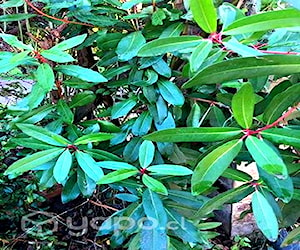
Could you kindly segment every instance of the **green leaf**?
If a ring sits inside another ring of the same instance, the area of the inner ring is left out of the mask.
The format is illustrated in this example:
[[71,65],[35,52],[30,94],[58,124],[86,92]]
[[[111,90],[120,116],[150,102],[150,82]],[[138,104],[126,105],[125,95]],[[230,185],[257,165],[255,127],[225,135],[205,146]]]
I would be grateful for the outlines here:
[[189,48],[195,47],[200,44],[202,40],[200,37],[196,36],[177,36],[179,37],[174,37],[162,38],[149,42],[146,44],[139,50],[138,55],[140,57],[146,57],[162,55],[166,53],[169,53]]
[[163,98],[169,103],[175,106],[182,106],[184,103],[184,97],[182,93],[178,87],[172,82],[164,80],[159,80],[157,84],[158,86],[159,91]]
[[51,49],[42,51],[41,54],[41,55],[47,59],[48,59],[54,62],[61,63],[66,63],[75,61],[75,59],[69,54],[60,50],[59,50],[52,48]]
[[263,139],[259,139],[253,136],[249,136],[246,140],[245,143],[248,150],[254,160],[256,161],[257,165],[267,172],[274,175],[278,178],[282,179],[286,179],[288,176],[287,168],[282,159],[274,150],[274,149],[269,146]]
[[142,136],[148,133],[149,129],[150,130],[153,119],[149,112],[150,111],[144,111],[136,120],[132,127],[132,133],[136,136]]
[[283,144],[293,146],[297,148],[300,148],[300,131],[295,129],[283,128],[272,128],[262,131],[260,134],[265,138],[277,144]]
[[69,105],[70,108],[73,108],[83,106],[93,102],[96,98],[96,95],[91,91],[84,91],[75,95],[72,99]]
[[75,156],[79,165],[86,174],[92,179],[96,182],[103,177],[104,174],[102,170],[95,161],[89,154],[80,151],[76,151]]
[[258,191],[257,191],[253,193],[252,200],[252,208],[255,219],[258,227],[266,237],[269,240],[273,242],[277,240],[278,234],[278,230],[279,230],[276,216],[271,206],[268,202],[266,198]]
[[298,93],[300,93],[300,83],[293,85],[281,93],[277,94],[265,108],[265,110],[263,114],[263,120],[268,124],[275,122],[282,114],[285,111],[291,106],[293,106],[295,103],[300,101],[300,98]]
[[45,94],[49,92],[53,88],[55,80],[55,77],[52,69],[49,64],[45,63],[41,64],[40,64],[35,74],[37,81],[38,86],[42,88],[45,92]]
[[109,140],[114,137],[114,135],[109,133],[96,133],[94,134],[90,134],[82,136],[75,140],[74,143],[76,145],[86,144],[94,142],[99,142]]
[[98,160],[111,161],[122,161],[122,159],[115,155],[106,151],[98,149],[87,149],[86,152],[88,153],[94,158]]
[[18,138],[12,138],[10,141],[22,147],[24,147],[32,149],[36,149],[40,150],[51,149],[55,147],[55,146],[47,144],[38,140],[34,138],[22,138],[16,137]]
[[222,177],[224,177],[233,180],[237,181],[248,182],[252,180],[253,178],[248,174],[242,171],[236,169],[228,168],[223,172]]
[[166,232],[166,230],[158,227],[153,226],[154,221],[148,220],[144,220],[143,222],[141,236],[140,243],[140,247],[138,247],[142,250],[154,250],[158,249],[163,250],[167,250],[168,244],[168,240]]
[[57,50],[63,51],[61,50],[67,50],[77,46],[78,45],[80,45],[86,39],[87,35],[88,34],[83,34],[81,35],[75,36],[64,41],[59,43],[50,49]]
[[8,0],[10,1],[6,1],[1,4],[0,3],[0,8],[6,8],[15,7],[19,7],[23,5],[24,4],[23,0]]
[[113,105],[111,112],[112,116],[112,119],[116,119],[123,116],[128,114],[133,108],[137,103],[135,97],[129,99],[116,103],[118,104]]
[[[0,34],[0,39],[1,37],[4,41],[5,42],[10,45],[19,49],[29,50],[32,51],[33,49],[34,48],[30,45],[27,45],[20,41],[18,39],[16,36],[8,34]],[[1,18],[0,16],[0,20],[1,22]]]
[[164,9],[156,9],[158,10],[154,11],[151,17],[152,23],[152,25],[156,26],[159,25],[163,25],[163,20],[166,19],[166,15],[164,11],[162,10]]
[[102,162],[98,162],[98,165],[103,168],[114,170],[121,170],[125,169],[130,170],[136,170],[138,169],[134,166],[124,162],[110,161],[100,161]]
[[24,114],[23,114],[12,121],[14,123],[32,123],[30,124],[36,123],[40,121],[50,113],[54,108],[54,106],[50,105],[45,105],[38,108]]
[[159,228],[160,227],[166,229],[167,223],[167,215],[163,204],[161,199],[160,199],[159,195],[152,191],[148,189],[143,193],[142,199],[143,207],[146,215],[148,219],[153,220],[157,223],[157,227]]
[[77,183],[77,179],[75,174],[73,174],[67,181],[64,187],[63,188],[61,197],[62,201],[62,203],[66,203],[71,201],[72,200],[76,199],[80,194],[80,190],[78,185]]
[[204,40],[200,42],[200,43],[195,49],[192,53],[190,59],[190,67],[192,72],[196,72],[208,56],[211,50],[213,45],[211,41],[209,40]]
[[93,82],[98,83],[103,82],[107,82],[107,79],[98,72],[94,71],[90,69],[86,68],[76,65],[60,65],[62,66],[58,66],[54,69],[66,75],[76,77],[82,80],[89,82]]
[[142,46],[146,43],[146,41],[144,37],[140,31],[135,31],[137,32],[133,32],[126,36],[121,39],[116,49],[116,54],[117,52],[120,61],[128,61],[134,57],[137,56],[138,52]]
[[63,121],[68,124],[72,124],[74,120],[74,115],[69,107],[66,103],[66,102],[60,99],[57,103],[57,110]]
[[139,161],[140,165],[142,168],[146,168],[150,165],[153,160],[155,151],[155,147],[153,143],[150,141],[144,141],[141,145],[139,149]]
[[238,128],[222,127],[218,128],[210,127],[204,127],[200,128],[180,128],[168,129],[152,133],[143,137],[146,141],[147,140],[162,142],[213,142],[231,138],[241,134],[242,130]]
[[226,49],[234,52],[242,56],[243,57],[247,57],[263,55],[263,53],[255,49],[243,44],[239,43],[237,39],[233,38],[231,38],[228,42],[224,42],[223,44],[226,48]]
[[96,186],[96,182],[89,177],[79,168],[77,170],[77,183],[80,190],[83,196],[88,197],[89,197],[92,195],[95,190]]
[[214,84],[242,78],[249,78],[250,75],[251,78],[260,76],[277,75],[287,75],[300,72],[299,63],[300,65],[300,57],[292,55],[268,55],[266,56],[252,57],[240,58],[232,59],[217,63],[207,67],[198,73],[191,79],[183,85],[183,88],[188,88],[205,84]]
[[189,175],[193,174],[193,171],[186,167],[180,165],[164,164],[160,164],[158,165],[154,165],[147,168],[147,171],[160,175],[169,175],[182,176]]
[[214,6],[214,4],[213,0],[190,0],[190,8],[193,15],[194,19],[201,29],[202,29],[207,33],[211,33],[216,32],[217,28],[217,12]]
[[233,35],[246,33],[253,32],[263,31],[281,28],[295,27],[299,27],[300,19],[300,11],[295,9],[285,9],[287,10],[271,11],[267,12],[249,16],[237,20],[230,25],[224,30],[223,35]]
[[153,191],[164,195],[168,195],[168,191],[166,187],[159,181],[145,174],[142,177],[142,181],[149,189]]
[[232,107],[233,115],[235,119],[242,128],[249,129],[252,125],[253,115],[254,111],[255,99],[254,91],[252,85],[249,83],[245,83],[240,89],[233,97],[232,100]]
[[53,175],[56,181],[61,184],[61,183],[65,182],[64,181],[67,177],[72,165],[72,155],[68,149],[66,149],[59,157],[55,164],[53,171]]
[[125,147],[123,151],[124,160],[127,162],[135,162],[138,158],[139,152],[139,148],[143,141],[141,138],[135,137],[137,138],[133,138]]
[[121,180],[128,179],[128,178],[137,174],[138,174],[139,171],[136,169],[122,169],[110,173],[102,177],[97,183],[98,184],[108,184],[121,181]]
[[9,14],[0,16],[0,22],[11,22],[20,21],[22,20],[31,18],[37,16],[34,14],[28,14],[24,13],[21,13],[17,14]]
[[239,152],[243,144],[242,140],[237,139],[237,140],[230,141],[215,149],[203,158],[197,165],[195,169],[193,174],[191,184],[192,182],[192,193],[195,195],[202,193],[211,187],[214,183],[222,174],[225,170],[230,164]]
[[297,227],[295,228],[290,232],[289,233],[282,243],[280,247],[282,247],[282,248],[294,243],[299,243],[300,239],[300,227]]
[[202,218],[204,217],[213,211],[220,208],[222,206],[227,203],[237,202],[237,201],[241,200],[247,196],[254,191],[252,187],[248,185],[242,185],[242,186],[235,188],[231,189],[216,196],[204,203],[204,204],[197,212],[193,217],[196,218]]
[[199,105],[195,102],[192,106],[191,110],[187,118],[186,123],[187,127],[199,127],[199,123],[201,116],[201,110]]
[[71,142],[59,135],[49,131],[41,127],[36,126],[31,124],[16,124],[17,127],[22,130],[22,132],[40,141],[42,141],[48,144],[56,146],[64,147],[69,144],[71,144]]
[[13,175],[18,175],[22,174],[22,173],[33,169],[55,158],[59,155],[64,151],[64,149],[58,148],[52,148],[54,149],[49,149],[44,151],[38,152],[21,159],[13,163],[4,173],[6,175],[15,174]]

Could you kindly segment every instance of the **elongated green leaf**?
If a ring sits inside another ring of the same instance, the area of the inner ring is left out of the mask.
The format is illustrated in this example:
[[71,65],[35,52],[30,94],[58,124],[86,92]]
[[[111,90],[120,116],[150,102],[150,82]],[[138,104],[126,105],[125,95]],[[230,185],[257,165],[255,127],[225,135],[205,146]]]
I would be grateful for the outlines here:
[[22,138],[16,137],[18,138],[12,138],[10,141],[20,146],[32,149],[36,149],[40,150],[51,149],[55,147],[55,146],[47,144],[36,139],[31,137],[32,138]]
[[69,54],[60,50],[59,50],[52,48],[51,49],[42,51],[41,54],[41,55],[47,59],[48,59],[54,62],[61,63],[63,63],[72,62],[76,60]]
[[160,193],[164,195],[167,195],[168,193],[168,191],[166,187],[159,181],[151,177],[146,174],[145,173],[142,177],[142,180],[145,185],[151,190],[155,192]]
[[50,105],[46,105],[42,106],[29,112],[27,112],[19,117],[13,120],[13,123],[30,123],[32,124],[40,121],[50,113],[54,108],[54,106]]
[[285,9],[287,10],[272,11],[258,14],[242,18],[237,20],[230,25],[224,30],[223,35],[233,35],[254,32],[270,30],[279,28],[298,27],[300,26],[300,11],[295,9]]
[[134,166],[127,163],[114,161],[100,161],[102,162],[98,162],[98,165],[103,168],[114,170],[120,170],[125,169],[132,170],[136,170],[138,169]]
[[[0,34],[0,38],[1,38],[7,43],[10,45],[19,49],[30,50],[30,51],[34,49],[33,48],[31,45],[27,45],[20,41],[18,39],[16,36],[8,34]],[[1,16],[0,19],[1,21]]]
[[30,124],[16,124],[17,127],[22,130],[22,132],[40,141],[42,141],[46,143],[51,145],[64,147],[65,146],[69,144],[71,144],[72,143],[63,137],[43,128]]
[[91,91],[83,91],[74,96],[71,101],[69,105],[70,108],[73,108],[83,106],[92,102],[96,99],[96,95]]
[[168,244],[168,240],[166,232],[166,230],[159,227],[157,227],[153,226],[154,222],[150,220],[145,220],[143,223],[140,242],[140,249],[143,250],[157,250],[155,249],[167,250]]
[[255,219],[258,226],[258,227],[267,238],[271,241],[276,241],[276,240],[278,236],[278,231],[279,229],[277,219],[275,214],[271,206],[263,195],[259,191],[255,191],[252,197],[252,208]]
[[218,195],[214,197],[205,203],[197,212],[194,216],[194,218],[202,218],[213,211],[214,210],[218,209],[225,204],[228,203],[236,202],[243,199],[244,198],[254,191],[254,190],[251,186],[247,185],[242,185],[242,186],[229,190]]
[[149,129],[150,130],[153,119],[149,112],[150,111],[145,111],[138,117],[132,127],[132,133],[137,136],[142,136],[148,133]]
[[138,55],[138,56],[142,57],[146,57],[162,55],[166,53],[169,53],[189,48],[195,47],[200,44],[201,38],[197,36],[177,36],[179,37],[174,37],[162,38],[152,41],[146,44],[139,50]]
[[63,188],[61,198],[62,199],[62,203],[66,203],[77,198],[80,194],[80,190],[78,185],[77,183],[77,179],[75,174],[73,174],[67,181],[64,187]]
[[102,177],[97,183],[98,184],[107,184],[117,182],[128,178],[135,175],[139,172],[137,169],[122,169],[110,173]]
[[34,17],[37,15],[33,14],[27,14],[23,13],[19,13],[17,14],[13,14],[1,15],[0,18],[0,22],[13,22],[22,20],[32,18],[30,17]]
[[211,142],[218,141],[231,138],[240,134],[241,134],[242,130],[238,128],[233,128],[225,127],[223,128],[203,127],[201,128],[180,128],[168,129],[160,131],[155,132],[145,136],[143,138],[147,140],[162,142]]
[[285,111],[291,106],[293,106],[295,103],[300,101],[300,97],[298,93],[300,93],[300,83],[293,85],[281,93],[280,93],[274,97],[265,109],[264,113],[263,114],[263,120],[268,124],[269,124],[277,120],[282,114]]
[[263,55],[263,53],[255,49],[243,44],[239,43],[237,39],[233,38],[231,38],[228,42],[224,42],[223,45],[227,48],[225,49],[230,50],[244,57],[248,57],[255,56]]
[[182,106],[184,103],[184,97],[182,93],[176,85],[172,82],[164,80],[161,80],[157,83],[159,91],[164,99],[169,103],[176,106]]
[[99,142],[109,140],[114,137],[114,135],[109,133],[94,133],[96,134],[91,134],[85,135],[81,137],[80,137],[74,141],[74,144],[77,145],[85,144],[95,142]]
[[153,173],[161,175],[169,175],[182,176],[189,175],[193,174],[193,171],[186,167],[181,166],[179,165],[165,164],[161,164],[159,165],[154,165],[147,168],[147,170]]
[[199,86],[205,84],[212,84],[225,82],[231,80],[242,78],[249,78],[249,76],[253,77],[273,75],[286,75],[300,72],[299,63],[300,65],[300,57],[291,55],[269,55],[265,56],[253,57],[240,58],[232,59],[214,64],[204,69],[198,73],[191,79],[183,85],[183,88],[189,88],[195,86]]
[[128,114],[128,112],[130,112],[137,103],[135,98],[131,98],[126,100],[116,103],[118,104],[113,105],[111,113],[112,115],[112,119],[116,119],[120,117]]
[[265,138],[275,143],[279,144],[283,144],[293,146],[299,148],[300,148],[300,132],[299,130],[280,128],[270,128],[272,129],[265,130],[261,132],[261,135]]
[[67,177],[72,165],[72,155],[68,149],[67,149],[59,156],[58,160],[57,160],[53,170],[53,175],[55,179],[58,183],[62,183]]
[[145,213],[148,219],[157,221],[156,222],[158,227],[166,228],[167,222],[167,215],[162,202],[158,194],[155,193],[148,189],[143,193],[143,195],[142,200]]
[[75,36],[64,41],[59,43],[50,49],[59,50],[67,50],[77,46],[78,45],[80,45],[86,39],[87,35],[88,34],[84,34],[76,36]]
[[295,228],[290,232],[289,233],[282,243],[281,246],[281,247],[285,247],[293,243],[299,243],[300,239],[300,227],[297,227]]
[[190,6],[194,19],[201,29],[202,29],[207,33],[211,33],[216,32],[217,28],[217,12],[214,6],[214,1],[212,0],[190,0]]
[[0,8],[6,8],[15,7],[19,7],[23,5],[24,4],[23,0],[8,0],[10,1],[6,1],[1,4],[0,3]]
[[137,56],[138,52],[142,46],[146,43],[146,41],[144,37],[140,31],[135,31],[137,32],[133,32],[126,36],[122,38],[118,44],[116,51],[117,55],[118,53],[119,60],[124,61],[128,61],[134,57]]
[[80,151],[76,151],[75,156],[79,165],[86,174],[92,179],[96,182],[102,177],[103,177],[104,174],[102,170],[90,155],[86,153]]
[[72,111],[71,111],[69,107],[66,103],[66,102],[60,99],[57,104],[57,110],[63,121],[67,123],[68,124],[72,124],[74,120],[74,115]]
[[240,89],[233,97],[232,100],[232,105],[233,115],[235,119],[241,127],[246,128],[246,129],[251,127],[253,118],[255,100],[254,91],[252,85],[249,83],[245,83]]
[[190,59],[190,64],[191,70],[192,72],[196,72],[208,56],[211,50],[213,45],[211,41],[209,40],[204,40],[200,42],[200,43],[195,49],[192,53]]
[[287,178],[288,176],[287,168],[282,159],[263,139],[259,139],[253,136],[249,136],[246,140],[245,143],[248,150],[254,160],[256,161],[257,165],[267,172],[274,175],[278,178],[283,179]]
[[224,177],[233,180],[245,182],[248,182],[252,180],[253,178],[248,174],[242,171],[236,169],[228,168],[223,172],[222,177]]
[[212,186],[214,182],[218,179],[233,160],[239,152],[243,144],[242,140],[234,140],[226,143],[219,147],[214,150],[202,159],[197,165],[195,169],[193,174],[191,184],[192,182],[192,193],[195,195],[201,194]]
[[80,190],[83,196],[88,197],[90,197],[93,193],[96,187],[96,182],[89,177],[79,168],[77,170],[77,183]]
[[155,151],[155,147],[153,143],[150,141],[144,141],[141,145],[139,149],[139,161],[140,165],[142,168],[146,168],[150,165],[153,160]]
[[196,103],[195,102],[192,106],[191,110],[187,118],[186,123],[187,127],[197,127],[199,126],[199,122],[201,117],[201,111],[200,106]]
[[106,151],[98,149],[87,149],[86,152],[88,153],[94,158],[98,160],[107,161],[122,161],[122,159],[115,155]]
[[45,63],[41,64],[40,64],[35,74],[36,76],[38,86],[42,88],[45,92],[45,94],[49,92],[53,88],[54,84],[55,78],[53,71],[49,64]]
[[54,149],[49,149],[44,151],[38,152],[21,159],[12,164],[5,172],[4,174],[7,175],[11,174],[18,175],[22,174],[22,173],[33,169],[55,158],[59,155],[64,151],[64,149],[58,148],[52,148]]
[[100,83],[101,82],[107,82],[107,79],[98,72],[94,71],[90,69],[86,68],[76,65],[62,65],[55,68],[55,70],[56,70],[70,76],[73,76],[85,81],[90,82]]

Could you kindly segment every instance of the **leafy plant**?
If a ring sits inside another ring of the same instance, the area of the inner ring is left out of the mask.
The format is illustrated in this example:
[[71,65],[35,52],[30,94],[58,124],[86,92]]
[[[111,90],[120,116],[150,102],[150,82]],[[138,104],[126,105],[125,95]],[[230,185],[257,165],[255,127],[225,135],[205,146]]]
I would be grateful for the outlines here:
[[[6,150],[20,146],[25,150],[26,156],[10,165],[4,173],[12,179],[28,171],[34,171],[39,178],[40,189],[49,188],[56,184],[63,185],[62,200],[65,204],[81,195],[90,197],[98,185],[107,185],[121,192],[115,196],[129,205],[109,217],[99,228],[98,236],[111,235],[110,240],[112,248],[126,244],[129,249],[185,249],[196,245],[207,248],[212,247],[210,241],[216,234],[201,228],[202,223],[225,204],[233,204],[252,193],[252,209],[259,228],[269,241],[276,241],[280,227],[293,225],[299,217],[296,213],[289,222],[285,221],[284,213],[288,213],[293,203],[299,204],[299,162],[300,132],[299,127],[300,87],[299,78],[300,68],[298,31],[300,20],[300,10],[293,8],[271,10],[247,16],[244,11],[233,5],[222,1],[216,4],[211,0],[191,0],[178,10],[169,2],[130,1],[122,3],[118,1],[76,1],[76,5],[69,1],[43,1],[49,9],[48,15],[27,0],[25,4],[31,7],[33,12],[48,19],[56,27],[47,42],[24,40],[10,34],[0,34],[1,39],[10,46],[14,52],[0,51],[1,73],[4,79],[20,74],[26,77],[20,70],[25,67],[35,83],[27,96],[8,107],[10,115],[15,118],[10,122],[10,129],[18,132],[6,146]],[[257,180],[248,174],[231,167],[242,162],[255,162],[260,176]],[[244,182],[242,186],[226,190],[219,189],[216,183],[220,177]],[[2,22],[25,20],[33,25],[28,18],[38,18],[21,12],[11,20],[3,18]],[[11,0],[1,5],[5,7],[20,7],[25,3]],[[69,20],[54,17],[66,12]],[[294,231],[286,243],[297,237],[298,233]],[[211,198],[210,194],[218,188],[219,194]],[[89,56],[85,62],[82,53]],[[143,3],[142,10],[136,6]]]

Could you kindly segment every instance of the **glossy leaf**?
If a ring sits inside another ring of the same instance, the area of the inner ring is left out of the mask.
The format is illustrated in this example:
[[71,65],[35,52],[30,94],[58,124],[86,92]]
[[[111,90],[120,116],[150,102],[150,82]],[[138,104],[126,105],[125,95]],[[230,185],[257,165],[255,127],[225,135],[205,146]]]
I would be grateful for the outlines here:
[[54,62],[61,63],[66,63],[75,61],[75,59],[69,54],[60,50],[59,50],[52,48],[51,49],[42,51],[41,54],[41,55],[47,59],[48,59]]
[[86,152],[87,152],[94,158],[98,160],[111,161],[122,161],[122,159],[115,155],[109,152],[103,150],[97,149],[87,149]]
[[34,14],[19,13],[17,14],[13,14],[1,15],[0,18],[0,22],[11,22],[20,21],[22,20],[31,18],[37,16]]
[[[190,64],[191,70],[192,72],[196,72],[208,56],[211,50],[213,45],[211,41],[209,40],[204,40],[200,42],[200,43],[195,49],[192,53],[190,59]],[[201,0],[196,0],[199,1]]]
[[265,108],[265,110],[263,114],[263,120],[268,124],[269,124],[276,121],[282,114],[285,111],[291,106],[293,106],[295,103],[300,101],[300,98],[298,93],[300,92],[300,83],[293,85],[281,93],[277,94]]
[[186,123],[187,127],[197,127],[199,126],[199,122],[201,117],[201,111],[200,106],[196,103],[195,102],[192,106],[190,113],[187,118],[187,119]]
[[113,106],[111,111],[112,117],[112,119],[116,119],[123,116],[128,114],[134,107],[137,103],[135,98],[131,98],[117,103],[114,105]]
[[261,135],[265,138],[277,144],[281,144],[293,146],[297,148],[300,148],[300,132],[299,130],[284,128],[270,128],[272,129],[268,129],[261,132]]
[[60,72],[69,76],[77,77],[78,78],[85,81],[90,82],[100,83],[101,82],[107,82],[107,79],[98,72],[94,71],[90,69],[86,68],[76,65],[60,65],[62,66],[58,66],[54,69]]
[[52,68],[48,65],[50,64],[42,63],[44,64],[40,64],[35,74],[39,87],[41,87],[47,94],[53,88],[54,84],[55,77]]
[[137,174],[138,174],[139,171],[136,169],[120,169],[122,170],[118,170],[105,175],[99,180],[98,180],[97,184],[108,184],[120,181],[128,178]]
[[55,179],[58,183],[62,183],[67,177],[72,165],[72,155],[68,149],[66,149],[59,157],[56,162],[53,171],[53,175]]
[[98,162],[98,165],[103,168],[107,169],[116,170],[128,169],[129,170],[136,170],[138,169],[134,166],[124,162],[110,161],[100,161],[102,162]]
[[144,139],[153,141],[164,142],[211,142],[218,141],[231,138],[241,134],[242,130],[237,128],[231,128],[227,127],[221,128],[205,127],[200,128],[177,128],[164,130],[152,133],[143,137]]
[[83,106],[92,102],[96,99],[96,95],[91,91],[84,91],[75,95],[72,99],[69,105],[70,108],[73,108]]
[[46,143],[51,145],[64,147],[65,146],[69,144],[71,144],[71,142],[61,136],[41,127],[30,124],[16,124],[17,127],[22,130],[22,132],[40,141],[42,141]]
[[145,174],[142,176],[142,180],[145,185],[151,190],[158,193],[165,195],[169,194],[168,193],[168,191],[166,187],[159,181]]
[[252,200],[252,208],[255,219],[257,224],[259,228],[266,237],[271,241],[276,241],[276,240],[278,236],[278,231],[279,229],[277,219],[273,210],[271,206],[268,202],[266,198],[258,191],[257,191],[253,193]]
[[[33,50],[33,47],[31,45],[27,45],[20,41],[16,36],[8,34],[2,34],[4,33],[0,34],[0,38],[1,38],[8,44],[19,49],[29,50]],[[0,20],[1,22],[1,18]]]
[[300,239],[300,227],[297,227],[295,228],[290,232],[289,233],[282,243],[281,246],[281,247],[285,247],[293,243],[299,243]]
[[92,195],[95,190],[96,186],[96,182],[89,177],[79,168],[77,170],[77,183],[80,190],[83,196],[88,197],[89,197]]
[[254,91],[252,85],[249,83],[245,83],[240,89],[233,97],[232,100],[232,104],[233,116],[240,126],[246,129],[250,128],[252,124],[254,109],[255,100]]
[[146,43],[146,41],[144,37],[140,31],[135,31],[137,32],[133,32],[126,36],[122,38],[118,44],[116,51],[116,52],[118,55],[120,61],[128,61],[134,57],[137,56],[138,52],[142,46]]
[[132,127],[132,133],[136,136],[143,136],[143,135],[147,134],[151,127],[153,119],[149,112],[147,111],[145,111],[138,117]]
[[280,156],[274,150],[274,149],[269,146],[263,139],[259,139],[253,136],[249,136],[246,140],[245,143],[248,150],[252,157],[256,162],[258,166],[265,170],[267,172],[276,176],[281,179],[286,179],[288,176],[288,174],[286,166]]
[[225,35],[233,35],[246,33],[253,32],[264,31],[281,28],[295,27],[299,27],[300,19],[300,11],[295,9],[287,9],[285,10],[271,11],[250,16],[239,19],[234,22],[225,29],[223,33]]
[[205,84],[213,84],[220,83],[236,79],[253,77],[273,75],[286,75],[300,72],[300,68],[298,66],[300,63],[300,57],[291,55],[269,55],[265,56],[253,57],[240,58],[232,59],[217,63],[207,67],[198,73],[191,79],[183,85],[183,88],[188,88]]
[[73,174],[67,181],[64,187],[63,188],[61,196],[62,202],[62,203],[66,203],[71,201],[72,200],[76,199],[80,194],[80,190],[78,185],[77,183],[77,179],[75,174]]
[[161,80],[157,83],[159,91],[163,98],[169,103],[176,106],[182,106],[184,103],[184,97],[182,93],[177,86],[173,82],[162,80]]
[[99,142],[109,140],[114,137],[114,135],[109,133],[103,133],[99,132],[101,133],[97,133],[85,135],[78,138],[74,141],[74,145],[79,145],[86,144],[94,142]]
[[66,103],[66,102],[60,99],[57,103],[57,110],[62,119],[62,120],[68,124],[72,124],[74,120],[74,115],[72,111],[71,111],[69,107]]
[[255,49],[243,44],[239,43],[237,39],[233,38],[231,38],[228,42],[224,42],[223,44],[226,48],[226,49],[234,52],[242,56],[243,57],[260,56],[264,54]]
[[155,147],[153,143],[150,141],[144,141],[141,145],[139,149],[139,161],[140,165],[142,168],[146,168],[150,165],[153,160],[155,151]]
[[154,165],[147,168],[147,171],[149,171],[152,173],[160,175],[169,175],[182,176],[189,175],[193,174],[193,171],[186,167],[185,167],[178,165],[166,164],[163,164],[159,165]]
[[152,221],[150,220],[145,220],[143,223],[140,242],[141,243],[140,248],[142,250],[157,250],[155,249],[167,250],[168,242],[167,234],[165,229],[162,229],[158,227],[154,227]]
[[102,170],[97,164],[93,158],[88,154],[77,150],[75,153],[75,156],[79,165],[86,174],[92,179],[96,182],[102,177],[103,177],[104,174]]
[[200,44],[201,38],[196,36],[177,36],[179,37],[174,37],[162,38],[149,42],[142,47],[139,51],[138,56],[142,57],[146,57],[162,55],[166,53],[169,53],[181,50],[188,48],[192,48],[195,47]]
[[68,39],[59,43],[51,48],[51,49],[58,50],[67,50],[77,46],[81,44],[86,39],[87,35],[88,34],[83,34],[81,35],[75,36]]
[[202,29],[207,33],[211,33],[216,32],[217,28],[217,14],[216,9],[215,9],[213,0],[191,0],[190,3],[191,12],[192,12],[194,19],[201,29]]
[[224,177],[233,180],[237,181],[248,182],[252,180],[253,179],[250,175],[245,172],[236,169],[228,168],[223,172],[222,177]]
[[192,178],[192,193],[195,195],[202,193],[211,187],[214,183],[222,174],[225,170],[230,164],[239,152],[242,146],[243,142],[240,140],[234,140],[229,142],[228,142],[217,148],[204,157],[197,165],[194,171]]
[[195,218],[202,218],[204,217],[213,211],[228,203],[237,202],[241,200],[247,196],[255,190],[250,186],[248,185],[242,185],[242,186],[226,191],[214,197],[208,201],[204,203],[204,204],[197,212],[194,217]]
[[64,150],[65,149],[57,148],[52,148],[54,149],[50,149],[38,152],[31,155],[29,155],[13,163],[4,173],[6,175],[11,175],[11,174],[15,175],[19,175],[25,172],[33,169],[45,163],[50,161],[60,155]]

